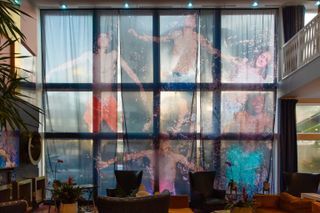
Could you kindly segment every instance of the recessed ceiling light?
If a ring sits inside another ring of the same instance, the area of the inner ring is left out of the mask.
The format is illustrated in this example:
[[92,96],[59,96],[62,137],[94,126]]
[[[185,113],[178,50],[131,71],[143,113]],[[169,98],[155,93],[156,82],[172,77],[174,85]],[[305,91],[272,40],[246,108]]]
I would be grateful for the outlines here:
[[67,9],[68,8],[67,4],[63,3],[60,5],[61,10],[62,9]]
[[316,1],[315,5],[318,6],[320,6],[320,0]]
[[129,8],[129,4],[127,3],[125,3],[124,6],[125,8]]
[[14,2],[16,5],[20,5],[21,3],[21,1],[19,0],[14,0]]
[[193,5],[192,2],[189,2],[187,6],[189,7],[187,8],[192,8]]
[[252,3],[252,7],[258,7],[258,5],[259,5],[257,1],[255,1]]

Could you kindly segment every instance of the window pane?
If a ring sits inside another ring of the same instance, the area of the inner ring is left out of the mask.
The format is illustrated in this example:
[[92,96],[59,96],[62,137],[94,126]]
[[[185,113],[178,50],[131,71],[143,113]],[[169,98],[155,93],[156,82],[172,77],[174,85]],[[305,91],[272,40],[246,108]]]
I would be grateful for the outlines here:
[[64,16],[59,12],[51,11],[46,13],[44,17],[44,22],[43,26],[45,27],[44,34],[45,57],[46,83],[88,83],[92,82],[92,63],[93,54],[92,21],[92,16],[90,12],[82,11],[65,11]]
[[222,141],[221,146],[221,165],[224,176],[221,176],[219,182],[223,185],[219,188],[227,187],[229,181],[232,179],[237,183],[238,187],[238,193],[241,193],[243,187],[245,187],[247,192],[251,196],[257,193],[262,193],[263,183],[265,180],[271,181],[272,173],[271,165],[272,149],[272,142],[266,141]]
[[309,173],[319,173],[320,169],[320,142],[319,140],[315,141],[316,140],[309,141],[305,141],[302,140],[298,141],[298,172]]
[[115,178],[114,173],[115,166],[113,162],[109,165],[105,167],[100,167],[99,163],[104,162],[108,160],[113,159],[113,160],[117,159],[117,141],[115,140],[102,140],[99,147],[98,157],[98,161],[99,161],[97,166],[98,176],[98,194],[101,195],[106,195],[106,189],[111,189],[116,187],[116,182]]
[[217,107],[221,103],[216,103],[216,99],[215,94],[217,94],[218,93],[206,92],[201,92],[201,99],[200,104],[201,116],[200,120],[202,133],[212,133],[216,135],[220,134],[220,129],[218,128],[220,125],[219,113],[216,111]]
[[[125,15],[120,16],[120,38],[121,56],[120,60],[122,69],[122,77],[121,81],[124,83],[137,83],[132,74],[132,72],[136,74],[139,81],[142,82],[148,83],[153,81],[153,52],[152,31],[153,33],[152,15],[142,15],[136,14],[131,16]],[[145,35],[146,39],[143,39]]]
[[253,133],[257,134],[272,133],[273,129],[273,113],[274,108],[273,99],[273,92],[255,92],[235,91],[232,92],[222,92],[222,96],[221,117],[221,128],[223,133]]
[[118,58],[118,16],[114,13],[104,11],[100,11],[97,13],[97,17],[100,23],[97,27],[97,33],[94,37],[93,44],[94,44],[93,49],[93,78],[95,82],[112,83],[116,83],[117,81],[118,74],[117,70]]
[[86,115],[92,113],[92,111],[88,109],[92,106],[91,93],[89,92],[47,92],[46,119],[46,131],[51,132],[87,132],[91,131],[90,126],[90,115]]
[[215,25],[217,20],[215,19],[216,15],[214,10],[206,10],[204,11],[200,11],[200,16],[199,14],[200,22],[200,33],[203,39],[204,40],[200,40],[200,72],[201,82],[206,83],[211,83],[215,81],[218,77],[219,76],[217,72],[216,73],[217,68],[215,65],[215,60],[218,56],[218,54],[214,54],[213,52],[210,52],[210,47],[207,46],[205,41],[207,41],[209,45],[217,51],[214,45],[215,38],[216,36],[216,32],[215,30],[217,26]]
[[196,119],[196,95],[191,92],[161,92],[160,109],[160,131],[162,132],[181,133],[185,132],[186,133],[192,133],[195,131]]
[[248,11],[242,10],[239,11],[223,10],[221,18],[221,46],[222,60],[221,64],[222,68],[222,82],[229,83],[270,83],[274,82],[274,74],[275,62],[274,58],[275,42],[275,36],[274,32],[275,26],[275,16],[274,11],[267,10],[259,11],[250,11],[250,15],[248,15]]
[[320,106],[318,106],[314,104],[299,104],[296,106],[297,132],[300,133],[319,133],[320,131]]
[[126,123],[124,125],[124,132],[152,132],[153,130],[153,103],[153,99],[152,92],[124,92],[122,93],[124,112],[124,118]]
[[[88,140],[57,140],[47,139],[45,145],[46,153],[48,154],[46,158],[46,174],[49,183],[56,179],[62,181],[66,181],[70,177],[74,178],[75,182],[78,184],[93,184],[93,168],[92,145],[92,141]],[[59,163],[58,160],[62,160],[64,162]]]
[[198,17],[195,13],[191,15],[160,15],[160,39],[164,42],[161,42],[160,51],[161,79],[162,82],[195,82],[195,77],[196,71],[198,38],[196,33],[197,31],[197,23]]
[[[143,170],[143,178],[142,182],[145,186],[147,191],[151,193],[155,192],[154,191],[153,186],[154,177],[155,161],[154,156],[155,154],[152,141],[140,140],[130,140],[128,147],[123,147],[124,151],[116,148],[115,141],[103,141],[101,144],[100,154],[102,162],[100,168],[98,169],[99,175],[99,181],[101,185],[99,192],[104,195],[105,185],[108,189],[108,187],[114,186],[114,169],[135,170]],[[123,142],[118,141],[118,145]],[[116,161],[116,168],[114,162]]]

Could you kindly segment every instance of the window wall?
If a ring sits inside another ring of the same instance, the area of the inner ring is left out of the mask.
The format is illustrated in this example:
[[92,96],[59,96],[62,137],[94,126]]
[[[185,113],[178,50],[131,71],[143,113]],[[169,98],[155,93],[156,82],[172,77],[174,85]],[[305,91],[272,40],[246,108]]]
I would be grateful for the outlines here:
[[309,173],[318,173],[320,166],[319,159],[320,161],[320,131],[320,103],[298,103],[296,109],[297,122],[298,154],[298,172]]
[[237,181],[240,191],[244,186],[250,194],[262,192],[262,185],[264,181],[272,182],[272,160],[276,70],[276,10],[79,10],[57,11],[43,10],[42,15],[42,39],[44,51],[44,95],[46,115],[46,171],[50,181],[54,179],[65,179],[72,175],[79,184],[93,183],[98,185],[99,194],[105,194],[105,189],[116,186],[113,171],[117,169],[143,170],[143,182],[149,192],[167,189],[174,194],[184,194],[189,192],[188,171],[216,170],[216,188],[226,189],[230,180]]

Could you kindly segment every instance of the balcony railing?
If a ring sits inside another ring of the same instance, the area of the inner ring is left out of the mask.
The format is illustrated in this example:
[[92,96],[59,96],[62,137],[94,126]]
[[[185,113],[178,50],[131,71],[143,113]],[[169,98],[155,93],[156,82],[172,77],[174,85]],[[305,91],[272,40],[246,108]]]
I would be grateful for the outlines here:
[[282,79],[287,77],[303,66],[320,56],[320,16],[319,14],[302,29],[283,46],[283,60]]

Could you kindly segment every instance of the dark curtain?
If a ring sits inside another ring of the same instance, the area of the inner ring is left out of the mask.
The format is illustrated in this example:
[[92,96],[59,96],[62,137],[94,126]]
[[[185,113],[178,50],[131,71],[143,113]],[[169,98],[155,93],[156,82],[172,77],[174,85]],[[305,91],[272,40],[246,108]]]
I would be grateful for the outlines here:
[[283,8],[283,22],[284,36],[285,42],[286,42],[295,35],[298,31],[304,27],[304,17],[305,9],[303,5],[299,5],[297,6],[288,6]]
[[280,153],[280,188],[282,192],[284,188],[283,179],[283,172],[297,172],[297,146],[296,115],[295,111],[297,100],[292,99],[290,100],[279,100],[280,107],[279,126],[279,131]]

